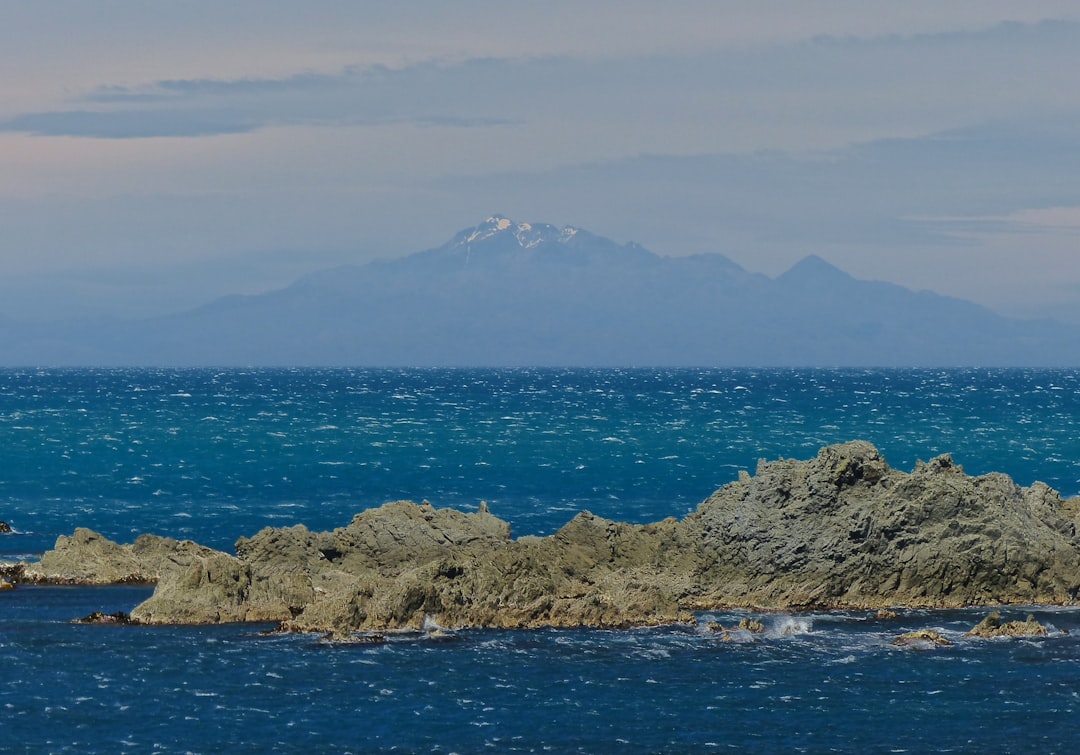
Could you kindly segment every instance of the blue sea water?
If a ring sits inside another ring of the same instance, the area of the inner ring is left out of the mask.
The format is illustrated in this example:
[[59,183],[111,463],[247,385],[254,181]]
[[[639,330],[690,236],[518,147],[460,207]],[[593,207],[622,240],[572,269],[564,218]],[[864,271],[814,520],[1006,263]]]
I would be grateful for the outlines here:
[[[1069,496],[1080,494],[1080,371],[1025,370],[308,370],[0,370],[0,516],[18,531],[0,538],[0,560],[37,554],[80,525],[127,543],[143,531],[188,538],[222,549],[262,528],[301,522],[316,530],[343,526],[359,511],[400,497],[473,511],[484,501],[519,534],[550,534],[580,510],[634,523],[685,515],[714,490],[763,459],[812,457],[822,445],[859,438],[874,442],[896,469],[948,452],[970,473],[1005,472],[1024,486],[1040,479]],[[765,616],[765,639],[724,644],[698,626],[608,631],[462,631],[445,638],[401,634],[384,645],[341,647],[303,636],[262,636],[259,626],[161,628],[80,626],[68,621],[96,610],[130,610],[149,593],[141,588],[24,588],[0,593],[0,752],[222,751],[444,752],[926,751],[1073,752],[1080,732],[1080,612],[1070,609],[1031,609],[1058,632],[1033,640],[989,641],[962,638],[986,611],[905,612],[889,623],[855,612]],[[952,647],[915,651],[890,645],[897,633],[935,627],[956,642]],[[711,613],[700,619],[736,623],[743,613]]]

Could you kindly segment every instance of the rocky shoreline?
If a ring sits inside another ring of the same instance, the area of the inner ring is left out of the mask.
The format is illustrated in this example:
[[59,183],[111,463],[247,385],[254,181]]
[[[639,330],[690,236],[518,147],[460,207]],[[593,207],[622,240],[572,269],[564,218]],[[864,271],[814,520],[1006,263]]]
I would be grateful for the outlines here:
[[237,542],[235,556],[185,541],[148,535],[122,546],[84,528],[62,538],[39,562],[22,564],[12,581],[45,584],[156,584],[154,594],[131,612],[130,621],[145,624],[197,624],[227,622],[276,622],[283,631],[320,632],[337,637],[429,626],[512,628],[551,627],[627,627],[693,622],[694,611],[727,608],[763,610],[851,609],[944,608],[971,606],[1080,604],[1080,497],[1066,500],[1041,482],[1023,489],[1001,473],[970,477],[946,455],[906,472],[891,469],[872,444],[859,441],[823,448],[814,459],[761,462],[753,476],[746,473],[714,493],[687,517],[642,525],[613,522],[583,511],[550,537],[511,537],[510,526],[482,505],[476,514],[436,508],[427,503],[393,502],[357,515],[349,525],[329,532],[312,532],[302,525],[267,529]]

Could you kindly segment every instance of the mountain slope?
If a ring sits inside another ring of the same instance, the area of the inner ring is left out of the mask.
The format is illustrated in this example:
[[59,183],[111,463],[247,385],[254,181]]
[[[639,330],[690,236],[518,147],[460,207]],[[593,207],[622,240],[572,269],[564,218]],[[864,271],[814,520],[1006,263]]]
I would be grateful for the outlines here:
[[[304,277],[285,289],[254,297],[229,297],[183,314],[122,325],[37,335],[33,344],[12,339],[4,345],[7,364],[475,366],[1051,366],[1080,364],[1080,331],[1060,325],[1008,320],[974,304],[926,292],[916,293],[892,284],[857,280],[817,257],[808,257],[776,279],[748,272],[720,254],[665,259],[635,244],[621,245],[578,229],[519,223],[497,216],[459,233],[443,246],[398,259],[329,270]],[[65,338],[72,342],[77,361],[63,360]]]

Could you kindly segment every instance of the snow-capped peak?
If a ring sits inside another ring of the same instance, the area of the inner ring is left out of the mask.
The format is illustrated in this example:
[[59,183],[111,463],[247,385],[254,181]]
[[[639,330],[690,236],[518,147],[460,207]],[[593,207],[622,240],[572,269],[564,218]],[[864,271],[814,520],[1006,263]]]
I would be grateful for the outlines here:
[[531,249],[545,242],[566,243],[576,235],[579,230],[569,227],[560,229],[549,224],[517,223],[510,219],[500,215],[494,215],[462,236],[460,244],[471,245],[503,233],[512,233],[520,247],[524,249]]

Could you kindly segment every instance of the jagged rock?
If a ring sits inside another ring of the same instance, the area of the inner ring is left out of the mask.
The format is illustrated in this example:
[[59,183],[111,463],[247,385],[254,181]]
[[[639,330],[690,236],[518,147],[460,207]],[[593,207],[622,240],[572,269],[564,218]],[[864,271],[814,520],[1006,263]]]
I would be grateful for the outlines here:
[[26,564],[22,562],[0,562],[0,579],[7,581],[13,585],[23,581],[23,576],[26,568]]
[[74,620],[74,623],[101,625],[136,625],[140,623],[124,612],[118,612],[106,614],[100,611],[96,611],[82,618]]
[[92,585],[117,584],[155,584],[163,573],[189,564],[194,557],[214,551],[189,541],[178,541],[153,535],[140,535],[133,544],[120,545],[89,529],[77,528],[71,536],[59,536],[53,549],[45,553],[40,561],[26,564],[22,576],[23,581],[45,584],[69,584]]
[[739,630],[747,631],[754,634],[759,634],[764,633],[765,629],[764,625],[761,621],[753,619],[742,618],[736,628]]
[[885,608],[879,608],[875,614],[875,618],[879,620],[889,620],[897,618],[897,614],[895,611]]
[[965,636],[985,638],[1002,637],[1014,637],[1047,636],[1048,632],[1047,628],[1036,620],[1033,615],[1028,615],[1025,621],[1013,621],[1002,624],[999,611],[994,611],[968,632]]
[[815,460],[761,462],[754,477],[745,474],[710,497],[685,521],[701,551],[700,593],[689,597],[699,607],[721,604],[766,608],[805,607],[877,608],[891,606],[947,607],[1012,603],[1075,603],[1080,589],[1080,553],[1075,524],[1057,493],[1041,483],[1022,489],[1001,473],[971,478],[946,455],[920,465],[910,474],[890,469],[871,443],[854,442],[822,449]]
[[185,566],[168,570],[162,575],[152,596],[132,611],[132,617],[144,624],[198,624],[253,621],[282,621],[292,615],[280,600],[268,600],[259,595],[253,595],[251,566],[237,558],[221,552],[210,551],[196,556]]
[[761,621],[743,617],[735,627],[725,627],[721,624],[717,622],[710,622],[706,625],[709,632],[720,635],[719,639],[723,642],[734,642],[735,640],[733,633],[738,632],[749,633],[751,636],[764,634],[765,630],[765,626]]
[[0,534],[9,534],[13,531],[11,527],[8,523],[4,521],[0,521]]
[[893,640],[893,645],[904,647],[912,646],[917,647],[940,646],[950,646],[954,644],[942,636],[938,630],[926,629],[910,632],[900,636]]
[[[325,579],[314,601],[286,625],[292,630],[307,631],[347,628],[373,631],[401,627],[419,629],[432,620],[442,626],[482,626],[504,628],[567,626],[621,627],[692,621],[692,614],[678,606],[677,592],[659,580],[661,555],[656,549],[654,526],[640,527],[618,524],[583,513],[551,537],[510,540],[508,526],[488,514],[462,515],[453,511],[457,527],[467,524],[462,516],[480,517],[477,523],[486,534],[484,541],[468,538],[476,546],[459,549],[434,548],[407,561],[392,557],[399,570],[388,568],[385,560],[366,555],[361,568],[360,554],[340,557],[341,564],[351,563],[352,579]],[[412,504],[396,504],[366,513],[371,520],[384,516],[411,531],[418,518],[433,516]],[[364,527],[381,531],[389,522],[368,521]]]
[[158,581],[154,595],[131,613],[144,623],[281,622],[283,630],[346,634],[428,626],[520,628],[546,626],[623,627],[693,621],[692,610],[743,607],[763,609],[929,607],[1020,603],[1075,604],[1080,600],[1080,504],[1039,483],[1023,489],[1000,473],[971,478],[947,455],[920,464],[909,474],[891,469],[871,443],[855,442],[823,448],[814,459],[769,461],[713,494],[686,518],[635,526],[581,513],[551,536],[511,539],[510,526],[483,507],[472,514],[398,501],[358,514],[348,526],[329,532],[312,532],[303,526],[268,528],[236,543],[236,557],[189,544],[143,535],[131,546],[119,546],[87,530],[78,530],[28,569],[35,577],[84,582]]

